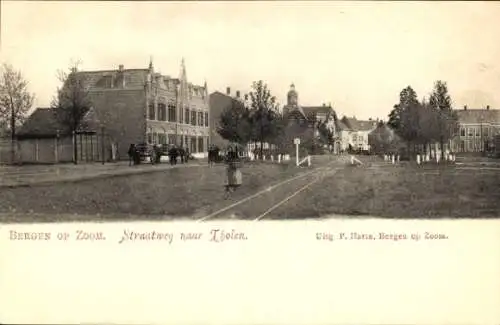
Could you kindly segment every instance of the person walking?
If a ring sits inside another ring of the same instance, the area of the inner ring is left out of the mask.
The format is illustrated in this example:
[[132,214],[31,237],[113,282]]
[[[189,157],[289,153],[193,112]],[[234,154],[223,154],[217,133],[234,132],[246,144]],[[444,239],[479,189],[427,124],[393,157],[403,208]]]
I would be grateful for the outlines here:
[[169,151],[168,153],[170,161],[170,163],[172,166],[177,164],[177,148],[174,146],[172,146]]
[[130,146],[128,152],[129,162],[129,166],[132,166],[133,163],[135,166],[135,159],[134,155],[135,151],[135,144],[130,144]]

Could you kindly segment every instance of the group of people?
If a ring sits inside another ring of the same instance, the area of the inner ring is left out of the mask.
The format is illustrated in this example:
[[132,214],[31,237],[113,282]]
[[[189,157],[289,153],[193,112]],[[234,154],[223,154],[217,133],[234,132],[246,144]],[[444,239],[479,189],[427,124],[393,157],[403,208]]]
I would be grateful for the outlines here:
[[169,157],[169,161],[171,165],[176,165],[179,157],[182,164],[183,163],[187,163],[191,156],[189,151],[187,148],[183,148],[179,146],[171,145],[169,149],[165,152],[161,145],[156,144],[151,146],[146,144],[142,145],[131,144],[128,151],[129,161],[129,166],[134,165],[138,165],[142,162],[142,157],[150,157],[150,162],[153,164],[159,164],[161,161],[161,156],[166,153]]
[[171,165],[176,165],[178,160],[179,157],[182,164],[187,163],[190,158],[190,154],[188,149],[186,148],[178,147],[174,145],[172,145],[168,151],[167,153],[169,157],[169,161]]
[[[237,188],[241,186],[242,180],[240,151],[237,146],[228,146],[224,153],[216,145],[210,145],[208,149],[208,162],[210,166],[219,161],[224,161],[227,166],[227,183],[225,186],[226,197]],[[179,157],[181,163],[186,163],[190,158],[190,154],[187,148],[184,148],[180,146],[171,145],[165,152],[160,145],[139,145],[131,144],[128,151],[129,161],[129,165],[137,165],[141,163],[142,157],[149,156],[152,164],[160,163],[161,156],[165,153],[169,156],[169,161],[171,165],[176,165]]]

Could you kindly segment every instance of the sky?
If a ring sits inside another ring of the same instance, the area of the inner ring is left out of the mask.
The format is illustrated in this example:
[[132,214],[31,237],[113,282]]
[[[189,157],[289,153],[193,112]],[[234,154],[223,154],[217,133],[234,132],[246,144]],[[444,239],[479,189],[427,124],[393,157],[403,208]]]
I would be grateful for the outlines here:
[[147,68],[151,56],[156,70],[174,77],[179,75],[181,59],[185,57],[187,76],[190,82],[202,85],[206,79],[209,92],[227,90],[248,92],[253,81],[264,80],[281,104],[285,103],[290,84],[294,83],[299,95],[299,105],[310,106],[331,103],[339,116],[354,116],[360,119],[375,118],[387,119],[387,115],[399,98],[399,92],[408,85],[413,86],[420,98],[428,96],[436,80],[446,81],[455,107],[483,108],[487,105],[500,108],[500,27],[500,2],[354,2],[326,1],[210,2],[127,2],[75,1],[69,2],[1,1],[1,27],[0,62],[11,64],[23,73],[36,97],[35,107],[48,106],[58,86],[57,71],[68,67],[74,60],[80,60],[82,70],[116,70],[121,63],[126,68]]

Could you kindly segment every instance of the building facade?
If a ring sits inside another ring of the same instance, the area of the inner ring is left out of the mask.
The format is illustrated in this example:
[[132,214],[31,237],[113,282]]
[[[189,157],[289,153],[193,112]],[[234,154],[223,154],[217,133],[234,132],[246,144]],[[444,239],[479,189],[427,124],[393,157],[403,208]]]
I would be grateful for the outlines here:
[[340,150],[343,151],[353,150],[356,151],[370,151],[369,134],[377,128],[378,121],[374,120],[359,120],[354,117],[350,118],[345,116],[339,121],[339,134]]
[[122,158],[126,157],[128,148],[131,143],[174,144],[187,148],[195,155],[206,155],[209,139],[209,101],[206,82],[203,86],[188,82],[185,64],[182,59],[179,77],[175,78],[155,72],[152,60],[147,69],[126,69],[121,64],[117,70],[91,71],[82,71],[76,72],[86,85],[95,116],[106,134],[110,136],[116,144],[118,157]]
[[496,135],[500,135],[500,109],[492,109],[488,106],[483,109],[470,109],[465,106],[462,110],[456,110],[459,123],[459,131],[458,133],[451,142],[452,146],[452,151],[456,152],[471,153],[476,153],[488,151],[490,146],[492,146]]

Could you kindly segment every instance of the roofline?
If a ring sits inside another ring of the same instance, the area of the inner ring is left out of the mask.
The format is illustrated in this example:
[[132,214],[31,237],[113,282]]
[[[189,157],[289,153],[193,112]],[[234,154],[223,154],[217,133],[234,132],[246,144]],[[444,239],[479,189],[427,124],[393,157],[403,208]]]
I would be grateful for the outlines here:
[[98,73],[109,72],[113,72],[132,71],[141,71],[148,72],[149,70],[150,69],[142,68],[143,69],[139,68],[135,69],[125,69],[120,71],[119,69],[115,69],[111,70],[107,69],[108,70],[92,70],[88,71],[84,70],[80,71],[77,71],[77,74],[86,73]]

